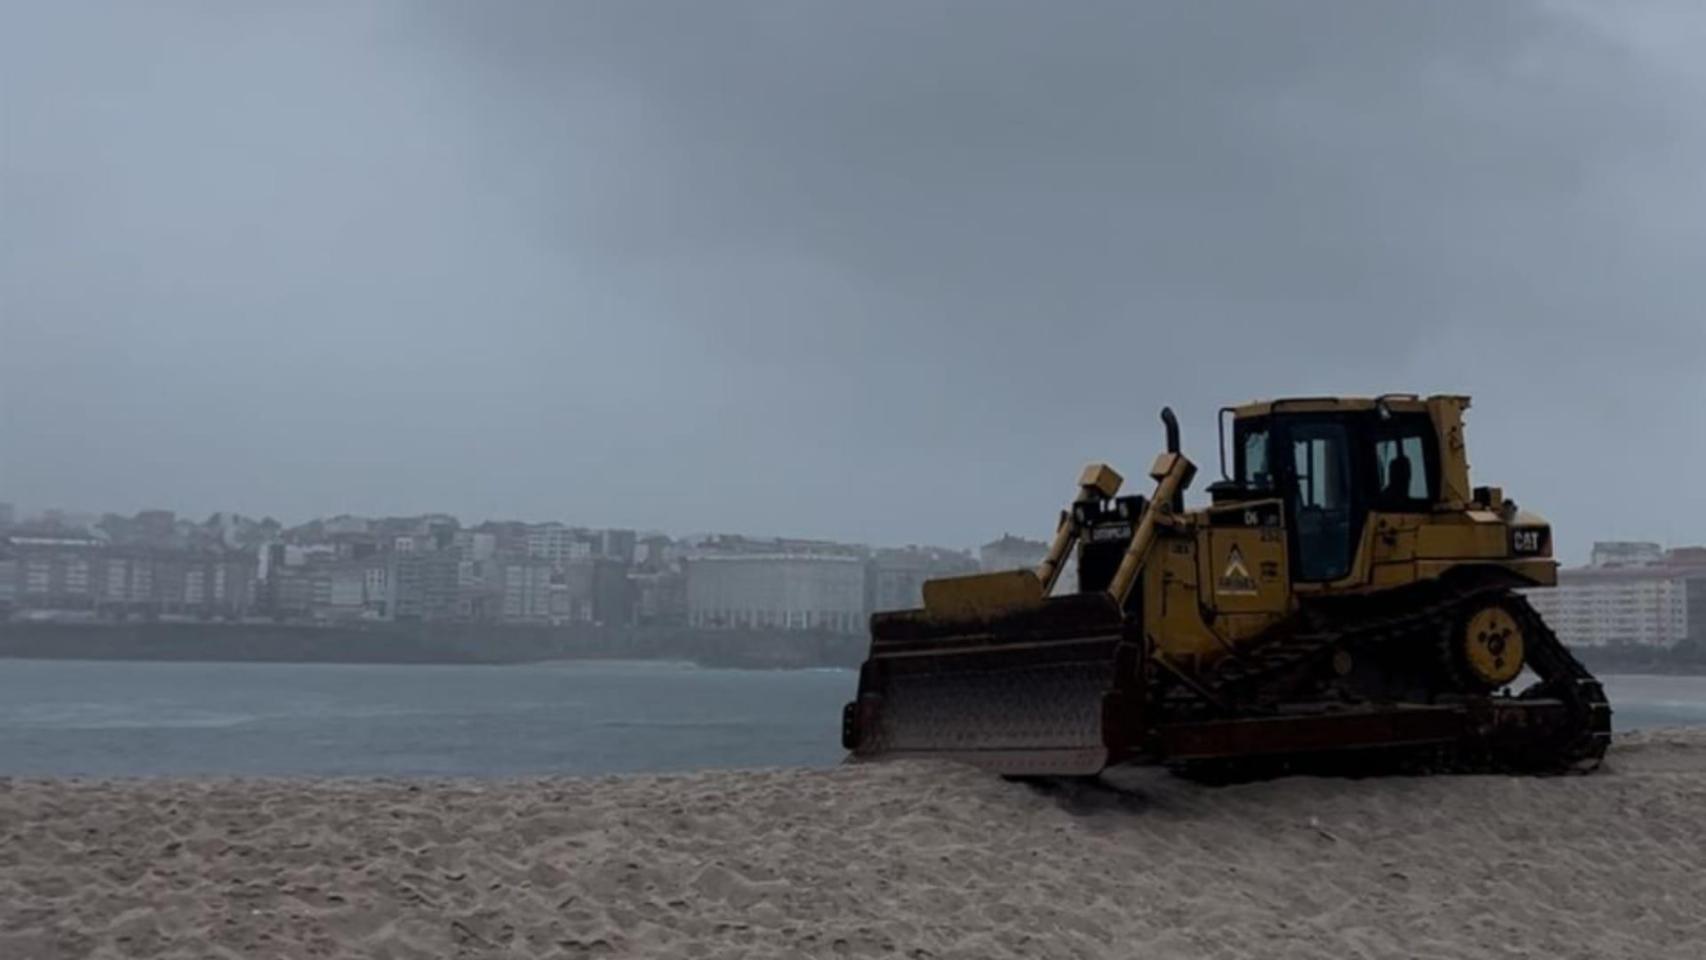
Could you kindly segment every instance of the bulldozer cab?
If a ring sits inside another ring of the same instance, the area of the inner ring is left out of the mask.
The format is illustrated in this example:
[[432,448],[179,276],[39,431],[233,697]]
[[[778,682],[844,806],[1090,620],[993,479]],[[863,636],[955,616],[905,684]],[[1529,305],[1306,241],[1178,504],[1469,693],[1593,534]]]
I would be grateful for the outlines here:
[[1354,404],[1340,400],[1281,401],[1222,411],[1232,416],[1231,463],[1224,479],[1208,488],[1215,505],[1275,500],[1283,510],[1292,580],[1301,583],[1331,583],[1351,575],[1364,528],[1372,511],[1388,514],[1426,514],[1441,501],[1439,428],[1421,400],[1407,397]]

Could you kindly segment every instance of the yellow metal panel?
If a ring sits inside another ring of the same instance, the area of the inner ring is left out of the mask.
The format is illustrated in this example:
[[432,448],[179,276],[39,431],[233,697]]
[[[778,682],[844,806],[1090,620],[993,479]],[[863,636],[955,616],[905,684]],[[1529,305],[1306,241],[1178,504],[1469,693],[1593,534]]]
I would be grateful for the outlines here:
[[[1210,509],[1208,522],[1199,528],[1197,542],[1201,558],[1199,582],[1203,584],[1215,617],[1209,629],[1233,647],[1265,632],[1291,611],[1291,596],[1284,528],[1276,523],[1264,524],[1260,518],[1271,515],[1277,521],[1278,502],[1267,504],[1240,504]],[[1250,526],[1228,524],[1245,522],[1248,517]],[[1223,515],[1217,527],[1215,515]]]
[[1419,557],[1431,559],[1440,558],[1472,559],[1479,558],[1497,559],[1506,556],[1506,526],[1500,523],[1462,522],[1435,522],[1423,526],[1418,530],[1416,552]]
[[1418,580],[1417,564],[1409,561],[1378,564],[1374,566],[1370,587],[1379,590],[1408,586]]
[[1199,582],[1195,536],[1181,536],[1170,531],[1161,540],[1163,568],[1170,583],[1176,583],[1189,588],[1194,594]]
[[1228,614],[1222,613],[1215,618],[1214,631],[1228,640],[1235,647],[1259,636],[1271,628],[1283,618],[1284,613],[1254,613]]
[[1503,565],[1539,586],[1557,586],[1559,562],[1549,558],[1533,558],[1535,559],[1510,560]]
[[1108,464],[1100,462],[1091,462],[1084,467],[1079,480],[1080,487],[1091,488],[1104,498],[1112,498],[1117,494],[1123,483],[1123,477]]
[[1289,578],[1283,527],[1220,527],[1207,530],[1207,579],[1211,606],[1220,614],[1247,613],[1283,613],[1287,606]]
[[1177,656],[1220,655],[1227,647],[1202,620],[1201,594],[1199,590],[1198,555],[1195,535],[1166,531],[1160,536],[1144,572],[1145,608],[1145,627],[1159,650]]
[[[1537,586],[1554,586],[1557,582],[1557,562],[1551,559],[1538,558],[1534,559],[1469,561],[1482,566],[1496,566],[1510,571]],[[1438,578],[1454,568],[1465,566],[1464,560],[1425,560],[1416,562],[1417,576],[1423,579]]]
[[1183,459],[1181,454],[1166,452],[1157,455],[1150,468],[1150,476],[1158,481],[1166,477],[1173,469],[1176,464]]
[[[1283,398],[1272,400],[1250,402],[1232,407],[1234,416],[1239,418],[1271,415],[1277,409],[1282,413],[1354,412],[1374,409],[1379,398],[1371,397],[1322,397],[1318,398]],[[1428,401],[1416,397],[1395,395],[1386,398],[1387,407],[1395,412],[1421,412],[1426,410]]]
[[1472,493],[1469,476],[1469,467],[1463,430],[1463,412],[1471,405],[1467,396],[1437,396],[1428,398],[1427,408],[1435,428],[1440,456],[1441,504],[1448,509],[1461,509],[1471,501]]
[[1033,571],[1023,569],[927,580],[923,585],[923,598],[927,615],[949,619],[987,617],[1030,607],[1040,606],[1044,598],[1043,585]]
[[1376,512],[1370,515],[1368,522],[1374,529],[1371,545],[1373,552],[1372,560],[1375,565],[1412,560],[1416,556],[1417,531],[1422,527],[1426,519],[1426,515]]

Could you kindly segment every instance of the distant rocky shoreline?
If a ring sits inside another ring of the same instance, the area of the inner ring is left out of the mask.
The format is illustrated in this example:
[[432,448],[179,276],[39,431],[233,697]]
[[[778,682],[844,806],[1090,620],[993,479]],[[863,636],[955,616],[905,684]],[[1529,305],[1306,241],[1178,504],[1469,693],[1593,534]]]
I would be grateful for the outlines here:
[[11,622],[0,623],[0,659],[43,659],[430,664],[509,664],[578,659],[676,660],[713,668],[796,669],[857,666],[865,653],[866,639],[858,635],[748,630],[714,631],[679,628],[615,628],[584,626],[528,626],[470,623],[393,623],[353,626],[209,622]]

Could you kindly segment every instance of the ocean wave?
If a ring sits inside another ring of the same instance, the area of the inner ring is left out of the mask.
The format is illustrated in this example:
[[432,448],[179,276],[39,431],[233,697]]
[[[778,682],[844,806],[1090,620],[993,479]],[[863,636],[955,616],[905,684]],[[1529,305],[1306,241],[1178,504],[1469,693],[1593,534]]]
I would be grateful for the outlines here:
[[262,719],[261,715],[253,713],[210,710],[133,708],[99,704],[22,706],[0,711],[0,722],[10,726],[68,730],[142,729],[214,729],[235,727]]

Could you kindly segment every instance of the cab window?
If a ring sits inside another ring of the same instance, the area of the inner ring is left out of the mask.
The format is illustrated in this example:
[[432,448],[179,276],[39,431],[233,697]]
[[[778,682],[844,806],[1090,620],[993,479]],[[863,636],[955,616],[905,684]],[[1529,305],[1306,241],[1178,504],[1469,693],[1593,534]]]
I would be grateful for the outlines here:
[[1298,502],[1301,507],[1329,510],[1339,510],[1348,507],[1348,472],[1345,454],[1346,443],[1342,426],[1329,426],[1300,428],[1294,432],[1294,472],[1296,477]]
[[1258,419],[1252,423],[1240,422],[1233,436],[1233,461],[1232,474],[1244,489],[1273,489],[1274,483],[1273,468],[1268,461],[1268,420]]
[[1376,490],[1374,500],[1380,506],[1392,509],[1415,509],[1434,501],[1432,450],[1428,442],[1431,435],[1431,422],[1425,416],[1400,418],[1378,430],[1374,444]]
[[1268,462],[1268,433],[1266,429],[1248,431],[1244,434],[1238,460],[1239,479],[1246,487],[1269,488],[1273,486],[1271,471]]

